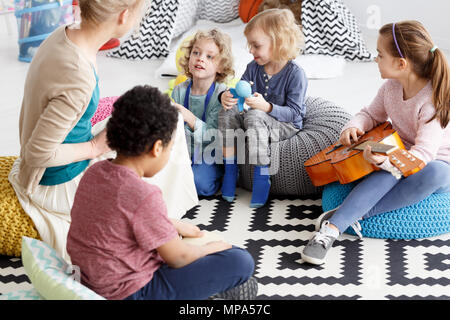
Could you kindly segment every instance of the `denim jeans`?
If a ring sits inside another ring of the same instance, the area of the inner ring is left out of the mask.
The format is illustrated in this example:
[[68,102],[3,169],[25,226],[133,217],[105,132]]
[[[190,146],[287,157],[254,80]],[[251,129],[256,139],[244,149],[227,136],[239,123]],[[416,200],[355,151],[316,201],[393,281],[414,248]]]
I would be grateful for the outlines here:
[[234,246],[227,250],[208,255],[195,261],[188,265],[181,268],[172,268],[164,264],[155,272],[152,279],[142,288],[124,300],[195,300],[206,299],[214,294],[226,291],[239,285],[247,281],[252,275],[254,271],[254,261],[252,257],[246,250]]
[[398,180],[388,172],[383,170],[374,172],[367,176],[359,183],[354,188],[349,194],[338,209],[329,220],[331,224],[335,225],[342,234],[350,225],[358,220],[368,218],[383,213],[409,206],[423,200],[433,193],[443,193],[450,192],[450,164],[443,161],[436,160],[430,162],[420,171],[406,178],[402,178]]

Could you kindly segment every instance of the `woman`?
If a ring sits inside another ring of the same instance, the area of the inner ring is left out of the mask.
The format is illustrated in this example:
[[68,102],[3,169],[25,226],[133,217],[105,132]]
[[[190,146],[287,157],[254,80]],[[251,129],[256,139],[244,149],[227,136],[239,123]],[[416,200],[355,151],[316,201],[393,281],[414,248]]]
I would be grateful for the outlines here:
[[[23,208],[33,221],[42,239],[56,249],[66,260],[70,259],[66,252],[66,240],[70,222],[70,214],[75,192],[82,175],[88,167],[98,160],[113,156],[107,146],[105,127],[107,119],[92,128],[90,121],[96,110],[99,99],[99,93],[96,58],[97,52],[110,38],[120,38],[133,28],[141,15],[144,0],[113,0],[97,1],[79,0],[82,21],[80,25],[63,26],[54,31],[41,45],[30,66],[26,80],[19,124],[21,148],[20,156],[15,163],[9,177]],[[171,159],[165,169],[151,180],[161,188],[168,208],[170,218],[179,218],[198,202],[183,131],[183,121],[180,117]],[[172,181],[184,181],[176,186]]]

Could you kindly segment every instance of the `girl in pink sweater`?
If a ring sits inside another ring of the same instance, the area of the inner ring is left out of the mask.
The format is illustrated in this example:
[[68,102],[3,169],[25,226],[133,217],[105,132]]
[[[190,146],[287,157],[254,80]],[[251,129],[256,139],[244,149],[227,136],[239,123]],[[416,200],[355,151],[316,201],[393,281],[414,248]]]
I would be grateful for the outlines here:
[[378,55],[376,61],[382,78],[387,80],[380,89],[372,104],[358,112],[343,129],[339,141],[345,145],[350,145],[350,140],[357,141],[359,136],[389,119],[409,152],[426,163],[425,167],[417,173],[406,178],[397,179],[389,172],[393,165],[386,156],[372,153],[369,146],[364,151],[364,158],[369,162],[383,169],[372,173],[363,179],[351,192],[340,207],[322,214],[316,224],[317,231],[309,241],[302,253],[303,260],[313,264],[322,264],[329,249],[336,238],[350,226],[357,230],[359,226],[358,220],[405,207],[421,201],[433,193],[450,192],[450,128],[448,124],[450,119],[450,72],[444,53],[435,46],[430,36],[421,23],[414,21],[405,21],[399,23],[387,24],[380,29],[377,44]]

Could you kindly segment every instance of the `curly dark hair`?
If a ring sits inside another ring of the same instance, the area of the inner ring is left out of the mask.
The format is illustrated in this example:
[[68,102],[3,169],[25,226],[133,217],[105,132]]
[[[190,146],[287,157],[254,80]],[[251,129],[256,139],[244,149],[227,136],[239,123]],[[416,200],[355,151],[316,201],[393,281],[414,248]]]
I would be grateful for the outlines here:
[[107,138],[109,147],[114,150],[119,154],[127,156],[137,156],[151,149],[157,140],[161,140],[164,147],[170,142],[177,126],[178,116],[178,112],[172,104],[168,95],[161,93],[157,88],[145,85],[146,86],[137,86],[128,91],[116,100],[111,117],[107,124]]

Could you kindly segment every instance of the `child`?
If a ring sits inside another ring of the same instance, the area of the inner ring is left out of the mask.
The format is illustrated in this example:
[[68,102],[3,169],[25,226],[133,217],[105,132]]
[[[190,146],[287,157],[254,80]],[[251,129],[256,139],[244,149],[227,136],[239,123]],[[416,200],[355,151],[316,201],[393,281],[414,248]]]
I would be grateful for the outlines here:
[[434,44],[425,28],[417,20],[384,25],[380,30],[377,45],[378,56],[376,60],[382,78],[388,79],[381,88],[371,105],[358,112],[343,129],[339,141],[345,145],[350,145],[350,138],[357,142],[358,136],[390,118],[394,128],[400,136],[407,149],[416,157],[424,161],[426,165],[422,170],[408,177],[397,180],[388,170],[393,167],[387,157],[371,153],[370,147],[366,147],[363,154],[366,160],[384,170],[374,172],[363,179],[352,191],[339,208],[332,210],[321,215],[316,224],[316,232],[304,249],[302,255],[304,261],[314,264],[324,263],[325,256],[335,239],[351,225],[358,225],[357,220],[411,205],[426,198],[433,193],[450,192],[450,128],[448,124],[450,119],[450,78],[449,67],[443,53]]
[[[217,138],[218,116],[221,106],[217,96],[225,90],[226,86],[223,82],[234,75],[231,47],[231,38],[217,29],[206,31],[198,31],[185,47],[186,53],[179,61],[185,73],[191,79],[175,87],[172,96],[185,121],[185,132],[192,158],[192,167],[197,194],[204,196],[214,195],[220,187],[223,174],[223,167],[215,163],[215,146],[221,141]],[[208,149],[213,152],[207,153]]]
[[74,264],[80,266],[82,283],[107,299],[205,299],[219,292],[218,297],[238,299],[254,299],[257,289],[256,279],[250,277],[254,269],[254,261],[248,252],[221,241],[210,242],[201,246],[191,245],[181,240],[179,235],[190,237],[201,237],[202,233],[197,227],[177,220],[169,220],[160,189],[156,186],[143,181],[141,177],[152,177],[166,165],[173,145],[178,116],[168,97],[155,88],[137,86],[118,99],[111,117],[107,125],[107,137],[109,146],[118,153],[114,160],[103,160],[91,166],[81,180],[76,193],[71,215],[72,220],[67,241],[67,250]]
[[299,54],[303,38],[300,27],[296,24],[295,19],[291,11],[287,9],[269,9],[258,14],[247,24],[244,31],[250,51],[255,60],[249,63],[241,79],[251,83],[253,95],[244,101],[251,109],[240,115],[236,105],[237,101],[228,90],[221,97],[223,108],[219,113],[219,128],[224,138],[224,146],[223,151],[225,166],[225,171],[222,189],[222,197],[231,203],[234,199],[238,174],[237,159],[234,143],[236,130],[243,128],[250,139],[249,144],[249,151],[250,159],[255,159],[252,195],[250,207],[255,208],[263,206],[267,201],[270,189],[269,163],[270,159],[269,140],[273,142],[289,139],[302,129],[302,125],[306,110],[304,102],[307,85],[307,78],[302,68],[292,61]]

